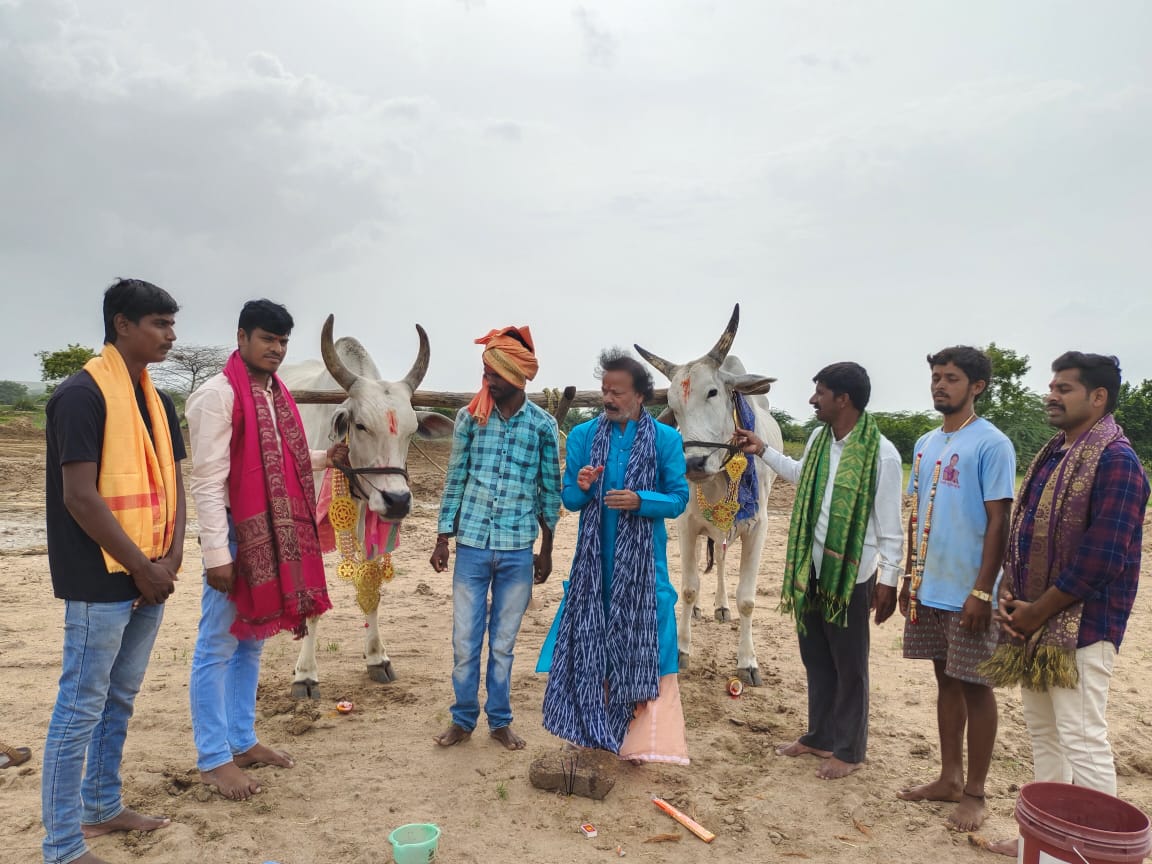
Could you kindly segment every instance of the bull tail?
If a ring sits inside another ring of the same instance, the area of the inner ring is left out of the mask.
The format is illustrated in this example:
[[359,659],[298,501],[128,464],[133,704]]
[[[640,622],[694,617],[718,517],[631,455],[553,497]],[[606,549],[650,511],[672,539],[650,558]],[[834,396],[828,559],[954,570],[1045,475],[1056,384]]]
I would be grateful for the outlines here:
[[713,568],[715,562],[714,559],[714,541],[710,536],[706,540],[707,545],[705,574],[709,573]]

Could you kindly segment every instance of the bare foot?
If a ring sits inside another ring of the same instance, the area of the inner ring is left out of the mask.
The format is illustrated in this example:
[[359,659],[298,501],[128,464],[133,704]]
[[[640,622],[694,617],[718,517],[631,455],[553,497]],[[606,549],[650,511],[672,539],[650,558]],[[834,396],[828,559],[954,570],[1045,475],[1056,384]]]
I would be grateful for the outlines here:
[[276,750],[259,743],[243,753],[234,756],[234,763],[241,768],[246,768],[261,765],[268,765],[286,768],[293,768],[295,764],[287,752]]
[[209,771],[200,771],[200,779],[204,784],[217,789],[223,797],[233,800],[246,800],[261,791],[260,785],[253,780],[234,762],[229,762]]
[[961,801],[962,785],[958,783],[953,783],[940,778],[930,783],[904,788],[897,792],[897,797],[903,800],[915,802],[924,801],[946,801],[957,802]]
[[1018,854],[1019,838],[1014,838],[993,842],[984,847],[989,851],[1014,858],[1018,858]]
[[832,757],[832,752],[816,749],[804,744],[798,739],[788,744],[779,746],[775,749],[776,755],[795,757],[802,755],[814,755],[824,759]]
[[471,730],[466,730],[457,724],[453,723],[447,730],[439,735],[434,737],[434,741],[439,745],[445,747],[451,746],[461,742],[466,741],[471,737]]
[[828,780],[840,779],[853,773],[861,768],[861,763],[849,763],[841,760],[833,756],[822,761],[821,765],[816,774],[817,778]]
[[986,816],[985,797],[982,795],[976,796],[963,790],[962,797],[946,821],[947,826],[953,830],[964,832],[974,831],[982,825]]
[[525,741],[513,732],[510,726],[504,726],[490,731],[490,737],[502,744],[507,750],[520,750],[525,748]]
[[83,837],[88,839],[119,831],[152,831],[171,825],[171,820],[166,817],[155,817],[142,814],[126,807],[116,816],[102,823],[81,825]]

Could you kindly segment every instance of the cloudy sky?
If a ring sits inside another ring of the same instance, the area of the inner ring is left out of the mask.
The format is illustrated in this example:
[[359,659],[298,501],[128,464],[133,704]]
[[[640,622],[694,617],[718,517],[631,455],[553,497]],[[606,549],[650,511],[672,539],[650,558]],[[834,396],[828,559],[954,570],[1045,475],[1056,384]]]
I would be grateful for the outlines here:
[[502,323],[530,323],[543,367],[536,385],[593,387],[594,356],[602,345],[638,343],[672,360],[687,360],[708,350],[738,300],[744,314],[735,349],[751,370],[777,376],[774,404],[804,416],[812,372],[828,362],[853,358],[871,370],[876,409],[930,408],[924,354],[947,344],[996,342],[1032,356],[1037,389],[1053,356],[1070,347],[1119,354],[1128,378],[1152,378],[1152,51],[1152,5],[1144,2],[701,0],[328,0],[208,0],[179,4],[101,0],[0,0],[0,378],[37,379],[36,349],[100,342],[100,292],[116,276],[138,276],[166,287],[182,304],[177,334],[189,343],[228,344],[242,300],[263,295],[285,302],[298,320],[292,354],[315,357],[322,317],[334,311],[337,333],[361,337],[389,378],[403,375],[415,353],[415,321],[428,328],[434,349],[426,388],[466,391],[479,383],[477,336]]

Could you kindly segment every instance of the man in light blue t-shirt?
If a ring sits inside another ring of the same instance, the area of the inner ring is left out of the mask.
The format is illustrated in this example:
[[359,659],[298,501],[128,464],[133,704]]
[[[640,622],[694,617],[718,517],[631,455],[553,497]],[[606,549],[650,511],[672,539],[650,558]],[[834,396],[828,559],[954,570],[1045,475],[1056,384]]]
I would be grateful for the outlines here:
[[[910,518],[908,563],[898,602],[906,619],[902,652],[907,659],[932,659],[938,688],[938,727],[941,749],[941,775],[936,781],[903,789],[897,795],[908,801],[937,800],[958,802],[947,823],[961,832],[976,830],[985,818],[984,787],[997,730],[997,707],[991,684],[977,669],[991,657],[997,643],[997,631],[992,625],[992,603],[1005,552],[1015,483],[1015,451],[1008,437],[975,413],[975,402],[988,386],[992,371],[988,356],[974,348],[959,345],[929,356],[934,406],[943,416],[943,426],[924,435],[916,444],[913,468],[907,491],[915,496],[916,506]],[[964,764],[965,727],[969,746],[967,773]]]

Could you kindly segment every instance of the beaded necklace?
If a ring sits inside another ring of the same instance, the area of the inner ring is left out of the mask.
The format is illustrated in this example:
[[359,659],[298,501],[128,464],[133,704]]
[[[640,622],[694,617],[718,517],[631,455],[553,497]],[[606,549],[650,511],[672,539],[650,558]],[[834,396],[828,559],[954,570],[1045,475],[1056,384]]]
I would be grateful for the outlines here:
[[381,583],[391,581],[395,574],[390,552],[386,551],[374,559],[366,560],[362,543],[358,541],[355,531],[358,513],[357,505],[349,493],[347,478],[340,470],[332,471],[332,498],[328,512],[328,518],[336,534],[338,549],[342,558],[336,570],[340,578],[355,585],[358,604],[365,614],[371,614],[378,609]]
[[[934,503],[944,459],[953,436],[972,422],[977,417],[973,411],[960,427],[948,434],[945,440],[945,450],[937,460],[933,471],[923,529],[918,545],[914,539],[911,550],[911,578],[909,596],[909,621],[914,624],[918,621],[917,604],[918,591],[922,583],[928,547]],[[912,537],[916,538],[919,519],[919,477],[923,451],[916,454],[912,474],[913,483],[912,510],[910,520]]]

